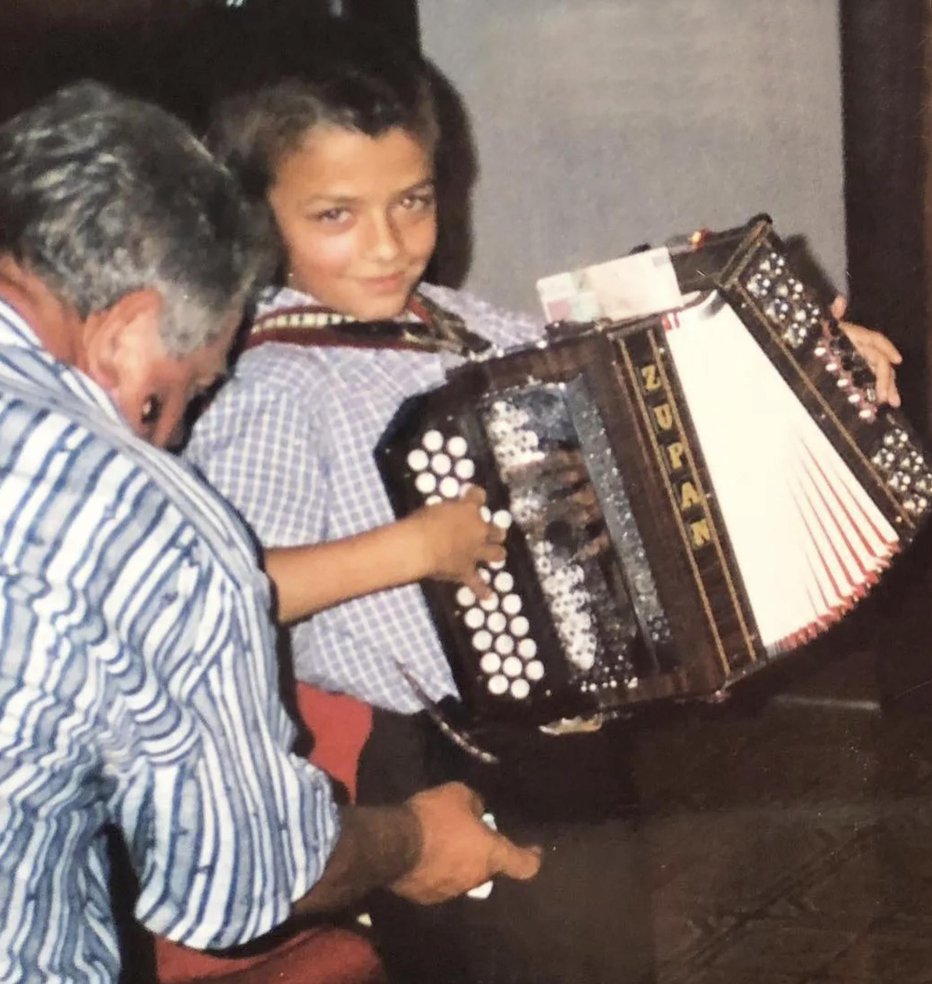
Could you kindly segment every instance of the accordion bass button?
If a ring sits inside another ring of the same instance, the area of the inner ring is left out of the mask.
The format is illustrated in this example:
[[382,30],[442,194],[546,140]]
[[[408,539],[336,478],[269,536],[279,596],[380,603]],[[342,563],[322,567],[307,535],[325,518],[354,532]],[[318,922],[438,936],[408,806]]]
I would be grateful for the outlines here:
[[515,642],[513,638],[507,635],[500,635],[495,641],[495,651],[503,656],[507,656],[515,651]]
[[484,629],[481,629],[472,635],[472,644],[475,649],[480,652],[489,650],[492,645],[493,638],[490,632]]
[[453,471],[457,478],[467,481],[473,478],[475,474],[475,467],[474,463],[471,459],[463,458],[455,462]]
[[517,616],[510,621],[509,626],[509,630],[514,637],[522,637],[526,636],[529,630],[529,620],[524,616]]

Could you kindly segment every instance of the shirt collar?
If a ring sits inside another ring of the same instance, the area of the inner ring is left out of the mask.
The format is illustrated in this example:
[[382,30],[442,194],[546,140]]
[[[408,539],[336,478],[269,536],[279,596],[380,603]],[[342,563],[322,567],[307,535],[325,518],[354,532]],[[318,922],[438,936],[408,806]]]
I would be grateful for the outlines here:
[[66,390],[83,402],[94,405],[114,421],[128,428],[113,399],[90,377],[74,366],[57,359],[46,349],[30,324],[6,301],[0,298],[0,347],[21,351],[29,362],[23,362],[18,359],[9,360],[25,376],[29,375],[28,364],[41,363],[47,379],[49,373]]

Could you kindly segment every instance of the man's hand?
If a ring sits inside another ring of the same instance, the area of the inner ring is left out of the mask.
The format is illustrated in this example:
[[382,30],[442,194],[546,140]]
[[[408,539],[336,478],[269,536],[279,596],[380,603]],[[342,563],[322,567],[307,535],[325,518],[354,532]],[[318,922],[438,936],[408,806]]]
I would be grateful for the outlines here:
[[846,299],[838,296],[831,306],[832,315],[839,321],[839,326],[848,338],[858,353],[866,362],[874,374],[878,401],[897,408],[902,404],[896,384],[894,367],[902,362],[902,355],[888,338],[881,333],[857,324],[841,320],[847,307]]
[[390,886],[395,893],[411,901],[423,904],[434,904],[459,896],[499,874],[525,881],[535,876],[540,866],[539,848],[520,848],[481,821],[483,806],[479,795],[461,783],[450,783],[416,794],[407,804],[419,821],[421,832],[419,859],[413,868]]
[[504,541],[506,530],[482,518],[481,509],[486,500],[485,491],[477,487],[469,487],[461,498],[423,507],[408,518],[410,522],[417,525],[425,561],[426,576],[466,584],[480,599],[489,593],[489,588],[477,572],[477,564],[499,562],[505,559]]

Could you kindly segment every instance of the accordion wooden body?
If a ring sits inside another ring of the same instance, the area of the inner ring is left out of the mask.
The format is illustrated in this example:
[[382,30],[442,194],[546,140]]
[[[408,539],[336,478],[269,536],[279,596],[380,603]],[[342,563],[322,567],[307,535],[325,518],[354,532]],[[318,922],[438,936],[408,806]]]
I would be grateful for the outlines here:
[[622,713],[652,701],[713,698],[827,630],[861,600],[917,531],[932,503],[932,479],[916,436],[899,413],[877,405],[871,373],[792,264],[767,219],[739,229],[685,240],[665,251],[685,302],[680,307],[625,321],[549,325],[546,341],[457,368],[441,388],[405,402],[377,453],[384,479],[399,516],[439,497],[458,496],[467,482],[485,487],[492,519],[507,528],[505,564],[482,571],[491,595],[479,600],[467,588],[436,582],[424,584],[427,601],[467,709],[475,720],[536,724]]

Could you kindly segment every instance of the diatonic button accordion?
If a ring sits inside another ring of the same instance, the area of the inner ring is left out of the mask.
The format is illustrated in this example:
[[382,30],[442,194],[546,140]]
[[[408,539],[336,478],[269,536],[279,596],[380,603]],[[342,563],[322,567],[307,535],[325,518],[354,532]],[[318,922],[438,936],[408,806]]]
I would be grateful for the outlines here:
[[478,483],[488,491],[488,517],[506,528],[507,561],[480,571],[492,592],[480,600],[467,588],[427,581],[424,592],[466,707],[477,720],[546,724],[564,718],[617,714],[653,701],[713,697],[827,630],[861,600],[916,532],[932,504],[932,477],[916,435],[900,413],[878,405],[871,373],[827,313],[816,292],[795,269],[768,219],[741,228],[678,241],[663,253],[679,291],[679,306],[622,321],[550,325],[544,342],[467,364],[452,372],[443,387],[405,402],[376,454],[398,515]]

